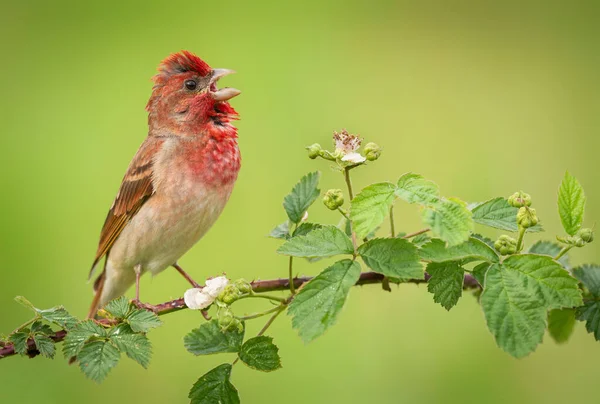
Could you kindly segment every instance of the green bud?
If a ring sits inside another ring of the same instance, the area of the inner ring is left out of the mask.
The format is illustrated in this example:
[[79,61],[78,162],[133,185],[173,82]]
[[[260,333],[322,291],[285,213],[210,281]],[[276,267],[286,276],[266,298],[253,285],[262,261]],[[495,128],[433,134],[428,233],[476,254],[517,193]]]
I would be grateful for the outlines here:
[[236,286],[240,293],[244,294],[251,293],[252,291],[252,287],[250,283],[244,279],[239,279],[234,282],[235,287]]
[[517,216],[517,222],[519,226],[525,228],[529,228],[537,225],[539,221],[534,208],[531,208],[524,206],[519,209]]
[[531,206],[531,197],[529,194],[525,193],[522,191],[515,193],[508,198],[508,202],[511,206],[519,208],[526,206],[528,207]]
[[594,234],[592,229],[588,228],[583,228],[578,231],[577,236],[579,236],[585,243],[589,243],[593,241],[594,239]]
[[232,312],[228,309],[223,309],[225,310],[220,310],[218,314],[218,323],[222,330],[225,330],[234,325],[236,319],[235,318]]
[[305,148],[308,150],[308,155],[310,159],[315,159],[320,156],[322,149],[320,145],[321,144],[315,143]]
[[338,189],[330,189],[324,194],[323,202],[328,209],[332,210],[336,210],[344,204],[344,198],[342,190]]
[[374,161],[378,159],[380,157],[381,153],[381,148],[375,143],[371,142],[364,146],[364,152],[365,156],[368,161]]
[[227,305],[229,305],[236,301],[241,295],[242,294],[238,288],[236,284],[230,284],[225,287],[225,288],[219,295],[217,299]]
[[505,235],[503,235],[498,238],[494,244],[495,249],[502,255],[509,255],[517,253],[517,241],[512,237]]
[[576,235],[571,238],[572,240],[572,244],[579,248],[585,246],[586,242],[580,237],[577,235]]

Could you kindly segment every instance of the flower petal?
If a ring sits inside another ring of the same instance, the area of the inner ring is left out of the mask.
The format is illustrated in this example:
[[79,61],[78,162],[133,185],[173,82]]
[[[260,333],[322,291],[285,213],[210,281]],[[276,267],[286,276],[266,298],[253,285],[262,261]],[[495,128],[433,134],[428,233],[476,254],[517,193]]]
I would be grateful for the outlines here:
[[350,152],[343,156],[341,160],[346,162],[359,163],[366,161],[366,158],[359,153],[354,152]]
[[215,298],[203,292],[203,289],[195,288],[186,290],[184,294],[184,301],[187,307],[191,309],[196,310],[203,309],[211,305]]

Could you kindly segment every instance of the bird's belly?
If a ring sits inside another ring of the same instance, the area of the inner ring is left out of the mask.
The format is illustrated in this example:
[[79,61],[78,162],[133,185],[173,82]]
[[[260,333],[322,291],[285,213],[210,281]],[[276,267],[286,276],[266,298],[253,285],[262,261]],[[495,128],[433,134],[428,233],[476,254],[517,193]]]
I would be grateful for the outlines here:
[[174,263],[198,241],[211,227],[222,211],[231,192],[231,187],[217,189],[199,186],[194,188],[182,187],[151,197],[127,225],[111,249],[108,258],[113,268],[118,268],[122,271],[132,271],[135,266],[139,265],[143,272],[159,273]]

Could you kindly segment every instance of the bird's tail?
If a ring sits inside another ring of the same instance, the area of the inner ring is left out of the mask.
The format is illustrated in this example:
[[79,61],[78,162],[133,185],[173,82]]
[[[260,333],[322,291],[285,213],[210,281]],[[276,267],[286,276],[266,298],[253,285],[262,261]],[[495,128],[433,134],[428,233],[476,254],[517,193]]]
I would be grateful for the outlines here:
[[95,316],[99,308],[101,296],[103,291],[106,277],[106,271],[104,270],[97,278],[94,283],[94,289],[95,295],[92,301],[87,317],[87,319],[91,319],[95,318]]

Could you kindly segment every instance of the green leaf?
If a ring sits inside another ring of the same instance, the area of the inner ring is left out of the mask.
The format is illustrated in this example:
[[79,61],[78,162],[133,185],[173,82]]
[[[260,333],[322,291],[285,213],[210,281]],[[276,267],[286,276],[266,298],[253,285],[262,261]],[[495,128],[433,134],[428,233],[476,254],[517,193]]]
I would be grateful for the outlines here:
[[144,334],[134,333],[130,326],[126,324],[119,324],[110,333],[110,339],[120,351],[126,354],[130,358],[140,364],[142,367],[147,368],[151,359],[152,351],[152,346],[150,341]]
[[295,185],[290,194],[287,195],[284,199],[283,205],[291,222],[294,223],[299,223],[307,210],[320,194],[320,190],[317,188],[320,176],[318,171],[306,175]]
[[211,321],[204,323],[198,328],[194,329],[184,337],[184,342],[185,348],[191,353],[195,355],[205,355],[228,352],[239,352],[241,348],[244,336],[244,331],[239,332],[236,326],[223,332],[215,318]]
[[585,321],[586,330],[594,335],[596,341],[600,341],[600,301],[588,301],[582,306],[577,308],[577,319],[581,321]]
[[418,247],[422,247],[422,246],[430,241],[431,241],[431,237],[425,233],[416,236],[411,239],[411,241],[414,245]]
[[17,332],[9,335],[9,341],[13,344],[15,353],[20,354],[25,354],[28,349],[27,345],[27,341],[29,337],[29,332]]
[[575,313],[575,309],[569,308],[564,309],[557,309],[551,310],[548,314],[548,329],[550,336],[554,339],[556,343],[561,344],[567,342],[572,333],[573,333],[576,320]]
[[491,248],[491,249],[495,251],[494,242],[494,241],[489,238],[477,233],[473,233],[470,238],[474,238],[481,241]]
[[319,224],[313,223],[305,222],[301,224],[294,231],[292,235],[292,237],[301,236],[305,235],[309,233],[314,230],[322,228],[323,226]]
[[239,354],[240,359],[247,365],[252,368],[260,371],[269,372],[281,368],[281,363],[278,351],[278,347],[272,342],[273,338],[266,336],[259,336],[247,340],[243,345]]
[[[529,248],[528,253],[533,254],[548,255],[546,256],[554,257],[559,254],[562,249],[562,245],[548,241],[538,241]],[[558,260],[565,268],[569,269],[570,267],[569,258],[567,254],[565,254]]]
[[362,239],[379,226],[388,214],[390,208],[394,202],[396,186],[388,182],[371,184],[365,188],[351,201],[350,218],[352,222],[358,238]]
[[558,202],[558,208],[561,221],[566,232],[570,235],[575,235],[582,225],[583,221],[586,199],[583,188],[582,187],[575,177],[574,177],[567,171],[563,179],[559,189]]
[[297,236],[292,238],[279,247],[277,251],[280,254],[299,257],[327,257],[340,254],[352,254],[354,250],[350,238],[339,229],[337,227],[329,225],[314,230],[303,236]]
[[[478,204],[472,209],[473,219],[475,223],[502,230],[517,232],[518,228],[516,216],[517,216],[518,208],[511,206],[505,198],[498,197],[479,204]],[[544,231],[540,224],[527,229],[528,232],[539,232]]]
[[447,248],[445,244],[441,239],[433,239],[422,247],[421,246],[420,253],[421,258],[426,261],[437,262],[446,262],[451,261],[466,260],[470,261],[477,260],[485,261],[494,263],[499,261],[498,255],[485,243],[473,237],[461,244]]
[[113,316],[120,319],[124,319],[130,311],[131,306],[129,301],[126,297],[122,296],[112,300],[108,302],[108,304],[103,308]]
[[100,338],[108,336],[106,330],[92,320],[86,320],[79,323],[68,332],[63,344],[63,353],[66,358],[71,358],[77,356],[77,355],[87,341],[93,337]]
[[420,261],[417,247],[407,240],[395,238],[382,238],[370,240],[359,247],[358,251],[366,265],[374,271],[387,276],[403,278],[418,279],[423,279],[424,276],[423,267]]
[[68,330],[75,326],[78,322],[77,318],[76,318],[69,314],[67,310],[62,306],[58,306],[52,308],[43,310],[37,309],[36,310],[41,316],[45,320],[61,327]]
[[454,200],[441,200],[436,204],[428,208],[423,211],[423,221],[431,228],[433,233],[446,242],[451,246],[460,244],[468,239],[470,234],[473,229],[473,221],[471,212],[461,203]]
[[491,264],[487,262],[483,262],[474,267],[471,273],[472,275],[482,287],[485,285],[485,276]]
[[538,255],[515,255],[508,258],[501,264],[493,264],[486,273],[485,288],[481,297],[481,304],[490,330],[501,348],[515,357],[523,357],[533,351],[542,340],[545,329],[546,314],[548,309],[577,306],[582,303],[581,293],[576,282],[562,266],[549,257]]
[[31,324],[31,333],[50,335],[51,335],[55,334],[51,327],[47,324],[45,324],[38,320]]
[[33,337],[36,347],[40,354],[48,358],[53,358],[55,354],[55,346],[53,340],[47,336],[42,334],[35,334]]
[[326,269],[301,288],[289,307],[288,314],[292,316],[292,326],[299,331],[300,337],[307,343],[322,335],[330,326],[334,325],[345,302],[350,289],[359,279],[361,270],[359,262],[346,259],[337,262]]
[[146,332],[153,328],[159,327],[162,323],[158,316],[154,313],[146,310],[138,309],[128,314],[126,318],[127,322],[131,327],[134,332]]
[[37,311],[35,307],[29,300],[22,296],[16,296],[14,299],[16,302],[20,304],[24,307],[33,311]]
[[289,231],[289,221],[286,220],[286,221],[278,225],[270,232],[269,237],[277,239],[288,239],[290,238]]
[[205,374],[195,383],[190,391],[188,396],[191,400],[191,404],[240,404],[239,396],[237,391],[230,381],[232,364],[222,364]]
[[596,297],[600,297],[600,266],[587,264],[576,268],[573,270],[573,274],[578,280],[582,282],[587,289]]
[[104,379],[112,368],[116,366],[119,360],[120,356],[119,350],[110,342],[101,340],[97,340],[86,343],[80,351],[77,357],[82,372],[89,378],[99,383]]
[[434,295],[434,301],[442,305],[446,310],[450,310],[458,301],[462,294],[464,278],[464,269],[460,266],[458,262],[447,262],[443,263],[431,263],[427,265],[427,272],[430,276],[428,283],[428,291]]
[[409,203],[415,203],[423,205],[431,205],[437,203],[440,199],[438,186],[434,182],[427,180],[420,175],[412,173],[406,173],[400,177],[397,184],[397,188],[395,192],[398,197]]

